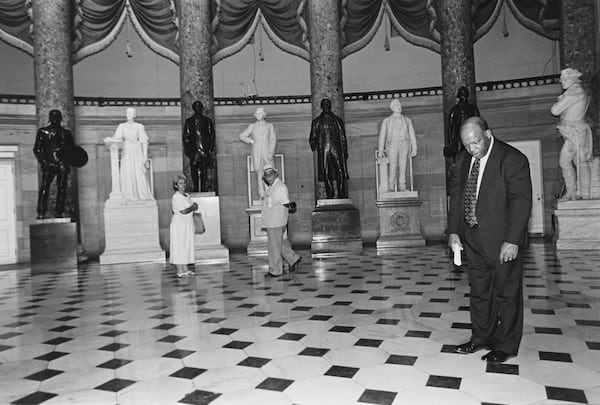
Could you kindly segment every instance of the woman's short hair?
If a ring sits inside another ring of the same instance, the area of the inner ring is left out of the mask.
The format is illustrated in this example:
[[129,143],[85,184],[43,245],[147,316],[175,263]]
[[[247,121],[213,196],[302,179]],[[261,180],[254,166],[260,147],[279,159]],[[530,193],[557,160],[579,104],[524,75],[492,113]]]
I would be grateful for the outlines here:
[[186,175],[180,174],[173,178],[173,182],[172,185],[174,190],[177,191],[177,182],[181,179],[183,179],[185,181],[187,181]]

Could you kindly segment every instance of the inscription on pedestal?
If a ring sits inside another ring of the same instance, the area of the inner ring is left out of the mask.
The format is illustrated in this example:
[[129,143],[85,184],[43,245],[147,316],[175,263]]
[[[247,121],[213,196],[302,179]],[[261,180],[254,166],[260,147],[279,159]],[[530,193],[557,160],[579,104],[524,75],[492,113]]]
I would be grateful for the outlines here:
[[61,272],[77,270],[77,236],[76,223],[70,222],[63,222],[61,223],[42,223],[30,225],[31,268],[32,274],[55,272]]
[[360,212],[351,204],[321,204],[317,203],[317,207],[312,214],[312,231],[311,252],[313,256],[319,257],[336,256],[348,253],[361,253],[363,248],[362,243],[360,220]]

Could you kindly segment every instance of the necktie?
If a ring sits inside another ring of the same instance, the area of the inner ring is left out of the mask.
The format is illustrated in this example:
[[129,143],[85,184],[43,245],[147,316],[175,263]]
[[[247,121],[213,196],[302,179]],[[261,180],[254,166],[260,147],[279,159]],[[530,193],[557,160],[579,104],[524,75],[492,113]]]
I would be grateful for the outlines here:
[[477,198],[477,182],[479,173],[480,161],[479,159],[475,159],[470,172],[465,189],[464,212],[464,217],[468,225],[471,227],[475,226],[477,223],[476,215],[475,214]]

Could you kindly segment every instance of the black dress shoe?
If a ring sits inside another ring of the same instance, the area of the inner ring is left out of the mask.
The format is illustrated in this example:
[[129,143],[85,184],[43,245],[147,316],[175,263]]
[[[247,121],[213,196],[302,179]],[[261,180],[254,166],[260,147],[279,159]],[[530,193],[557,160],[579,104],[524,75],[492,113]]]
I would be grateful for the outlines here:
[[290,273],[291,273],[295,272],[301,263],[303,258],[301,256],[291,265],[290,265],[289,269]]
[[499,364],[504,362],[515,355],[507,353],[500,351],[493,350],[486,354],[486,355],[482,356],[482,360],[484,360],[488,362],[489,363],[495,364]]
[[270,272],[267,272],[265,275],[265,277],[270,278],[277,278],[281,276],[281,274],[279,275],[274,274]]
[[454,350],[455,353],[464,354],[468,354],[476,352],[480,350],[487,349],[490,347],[486,344],[482,344],[476,343],[472,341],[470,341],[463,344],[456,346]]

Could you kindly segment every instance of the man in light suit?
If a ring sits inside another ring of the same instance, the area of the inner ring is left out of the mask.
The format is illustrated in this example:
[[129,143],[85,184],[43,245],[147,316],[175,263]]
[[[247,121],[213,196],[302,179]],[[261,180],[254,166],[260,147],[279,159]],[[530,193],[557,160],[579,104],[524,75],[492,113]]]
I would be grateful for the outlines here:
[[517,354],[523,331],[523,257],[527,236],[527,227],[532,205],[532,192],[528,160],[521,152],[494,137],[486,122],[481,117],[470,117],[462,124],[460,134],[465,149],[459,153],[456,166],[456,171],[450,186],[450,205],[448,215],[448,244],[451,249],[465,249],[470,287],[470,310],[472,333],[470,341],[456,347],[454,352],[466,354],[488,348],[492,350],[481,358],[491,363],[500,363]]

